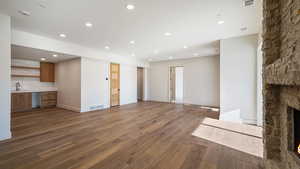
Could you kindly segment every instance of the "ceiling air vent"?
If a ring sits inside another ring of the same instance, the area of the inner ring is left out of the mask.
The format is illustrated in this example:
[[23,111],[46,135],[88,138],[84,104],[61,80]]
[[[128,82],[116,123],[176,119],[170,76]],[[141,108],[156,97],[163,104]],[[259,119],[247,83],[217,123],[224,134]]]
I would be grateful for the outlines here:
[[243,0],[243,3],[245,7],[252,6],[253,6],[255,2],[253,1],[255,0]]

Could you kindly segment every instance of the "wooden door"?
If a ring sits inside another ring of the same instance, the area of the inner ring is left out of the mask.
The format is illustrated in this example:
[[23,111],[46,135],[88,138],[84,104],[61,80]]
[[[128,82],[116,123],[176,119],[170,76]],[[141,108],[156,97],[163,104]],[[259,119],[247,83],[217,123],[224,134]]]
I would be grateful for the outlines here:
[[111,63],[110,66],[110,98],[110,102],[111,106],[116,106],[120,105],[120,65],[118,64]]
[[40,81],[43,82],[55,82],[55,65],[52,63],[41,62],[40,65]]
[[138,66],[137,71],[137,95],[138,101],[143,101],[143,97],[144,93],[143,89],[144,85],[144,78],[143,73],[144,75],[144,70],[143,68],[139,68]]

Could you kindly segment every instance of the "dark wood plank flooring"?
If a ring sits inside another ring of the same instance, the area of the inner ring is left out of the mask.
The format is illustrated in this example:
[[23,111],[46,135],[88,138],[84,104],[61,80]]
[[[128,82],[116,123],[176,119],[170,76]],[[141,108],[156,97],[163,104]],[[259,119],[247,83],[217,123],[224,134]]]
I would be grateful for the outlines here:
[[191,134],[199,125],[204,117],[218,118],[218,113],[201,109],[196,106],[187,106],[163,103],[147,102],[138,102],[140,103],[123,106],[101,111],[90,112],[81,114],[57,108],[52,109],[36,110],[29,112],[16,113],[12,115],[12,127],[13,139],[0,142],[0,169],[6,169],[119,169],[261,169],[262,159],[198,138],[192,136]]

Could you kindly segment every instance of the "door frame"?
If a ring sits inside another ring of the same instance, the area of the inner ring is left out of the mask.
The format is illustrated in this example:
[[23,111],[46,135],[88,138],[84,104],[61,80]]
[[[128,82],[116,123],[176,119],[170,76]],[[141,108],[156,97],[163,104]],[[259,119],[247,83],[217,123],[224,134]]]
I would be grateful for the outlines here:
[[[110,63],[110,72],[109,70],[110,74],[110,107],[119,106],[120,104],[120,64],[116,63]],[[118,71],[119,69],[118,74],[118,104],[116,105],[112,105],[112,97],[113,99],[112,94],[112,66],[114,65],[118,65]]]
[[[173,66],[169,66],[169,70],[168,71],[169,75],[168,80],[168,88],[169,102],[171,103],[175,103],[176,105],[176,68],[179,67],[183,67],[184,69],[184,66],[179,65],[175,65]],[[173,68],[175,72],[174,73],[175,77],[174,78],[174,93],[175,91],[174,98],[175,100],[174,101],[172,100],[171,91],[172,93],[171,88],[171,71]],[[183,93],[184,91],[184,81],[183,83]],[[182,100],[182,105],[184,102],[184,100]]]
[[[144,101],[144,93],[145,93],[144,89],[145,91],[144,86],[144,82],[145,84],[144,80],[145,76],[144,78],[144,71],[145,71],[143,67],[137,67],[137,74],[138,76],[138,71],[141,70],[142,78],[141,80],[140,78],[141,82],[141,98],[140,100],[137,96],[138,101]],[[137,85],[137,91],[139,88],[138,83]],[[139,80],[139,77],[137,77],[137,80]]]

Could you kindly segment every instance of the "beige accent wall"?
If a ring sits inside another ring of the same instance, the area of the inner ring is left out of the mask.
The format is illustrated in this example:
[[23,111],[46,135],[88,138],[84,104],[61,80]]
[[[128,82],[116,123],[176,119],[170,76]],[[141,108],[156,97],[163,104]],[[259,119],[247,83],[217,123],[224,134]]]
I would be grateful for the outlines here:
[[167,102],[169,102],[169,71],[171,66],[184,66],[184,73],[183,78],[184,84],[183,99],[184,103],[189,104],[201,105],[210,106],[214,106],[219,107],[220,95],[220,75],[219,56],[206,56],[204,57],[194,58],[190,59],[172,60],[167,61],[155,62],[150,63],[149,82],[150,95],[149,100]]
[[56,64],[56,84],[58,91],[58,107],[59,107],[79,112],[81,111],[81,59],[79,58],[80,59],[75,59],[62,62]]

